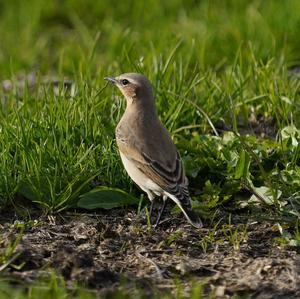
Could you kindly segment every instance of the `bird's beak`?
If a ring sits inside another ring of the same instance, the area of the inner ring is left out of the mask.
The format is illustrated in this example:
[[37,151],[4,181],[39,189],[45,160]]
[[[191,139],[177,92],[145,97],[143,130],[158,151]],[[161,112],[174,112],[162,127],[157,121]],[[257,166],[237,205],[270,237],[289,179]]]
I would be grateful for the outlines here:
[[113,84],[117,84],[118,82],[118,80],[116,78],[112,77],[105,77],[104,79],[113,83]]

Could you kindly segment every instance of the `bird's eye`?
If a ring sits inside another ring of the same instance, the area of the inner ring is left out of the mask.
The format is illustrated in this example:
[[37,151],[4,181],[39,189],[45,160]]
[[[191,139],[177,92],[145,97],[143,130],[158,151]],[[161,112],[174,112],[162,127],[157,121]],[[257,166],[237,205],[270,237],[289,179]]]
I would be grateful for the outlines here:
[[124,80],[121,80],[122,85],[126,85],[130,83],[129,82],[127,79],[122,79]]

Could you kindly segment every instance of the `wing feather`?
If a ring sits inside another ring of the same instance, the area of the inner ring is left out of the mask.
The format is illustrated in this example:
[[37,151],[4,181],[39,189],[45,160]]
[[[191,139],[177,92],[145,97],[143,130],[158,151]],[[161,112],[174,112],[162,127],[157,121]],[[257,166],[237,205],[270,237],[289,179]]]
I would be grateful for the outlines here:
[[186,177],[181,159],[178,152],[176,151],[175,161],[171,164],[169,159],[165,162],[152,159],[143,151],[139,150],[134,146],[123,143],[119,138],[118,143],[119,150],[125,155],[127,159],[131,160],[142,173],[143,173],[166,192],[171,195],[170,197],[174,200],[181,209],[188,220],[192,225],[198,228],[202,227],[202,223],[200,217],[192,210],[188,186],[188,181]]
[[171,166],[167,165],[164,165],[156,160],[152,159],[144,152],[136,150],[134,147],[130,147],[127,145],[123,147],[120,141],[118,145],[121,152],[137,166],[140,170],[142,172],[165,191],[173,195],[179,199],[183,196],[189,198],[188,183],[179,153],[176,150],[176,157],[174,161]]

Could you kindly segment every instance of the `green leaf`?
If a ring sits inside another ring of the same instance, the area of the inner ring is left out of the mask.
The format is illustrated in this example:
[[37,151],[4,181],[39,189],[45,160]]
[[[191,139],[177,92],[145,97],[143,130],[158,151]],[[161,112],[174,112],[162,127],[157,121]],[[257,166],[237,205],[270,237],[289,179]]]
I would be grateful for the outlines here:
[[[272,192],[273,191],[269,188],[265,186],[260,186],[262,187],[254,187],[253,189],[257,195],[254,194],[250,197],[249,202],[258,202],[259,200],[263,200],[266,204],[271,205],[273,205],[275,201],[274,200]],[[275,200],[278,201],[282,194],[282,192],[281,190],[277,190],[276,198]],[[279,203],[281,207],[287,203],[284,201],[279,202]]]
[[184,156],[182,159],[185,167],[185,169],[187,176],[194,178],[196,178],[200,170],[200,168],[197,164],[195,160],[197,160],[189,155],[188,156]]
[[[18,193],[25,197],[25,198],[37,203],[41,201],[45,200],[50,197],[50,193],[46,178],[43,177],[38,179],[39,178],[33,177],[29,177],[29,178],[22,180],[19,185],[18,189]],[[47,205],[46,202],[43,204]]]
[[98,209],[96,208],[110,209],[118,207],[122,207],[126,205],[136,204],[140,203],[138,199],[130,195],[124,191],[116,188],[111,188],[104,186],[100,186],[80,196],[80,198],[77,204],[78,207],[86,209]]
[[300,136],[300,130],[299,130],[294,126],[287,126],[281,130],[281,135],[282,139],[287,141],[287,144],[288,148],[293,148],[297,147],[299,142]]
[[240,155],[239,159],[237,163],[235,174],[235,179],[245,178],[249,175],[250,157],[248,153],[244,150],[243,150]]

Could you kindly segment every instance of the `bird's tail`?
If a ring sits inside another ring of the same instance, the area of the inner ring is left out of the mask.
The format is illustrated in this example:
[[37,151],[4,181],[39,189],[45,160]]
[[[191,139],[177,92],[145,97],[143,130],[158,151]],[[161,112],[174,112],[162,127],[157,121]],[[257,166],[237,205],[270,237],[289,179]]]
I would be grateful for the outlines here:
[[169,194],[169,197],[179,206],[189,223],[196,228],[202,228],[203,226],[203,224],[199,216],[192,208],[190,199],[191,198],[182,196],[182,198],[178,198],[173,195]]
[[203,226],[203,224],[198,214],[190,207],[184,207],[181,205],[177,205],[180,207],[186,218],[189,222],[192,225],[196,228],[202,228]]

